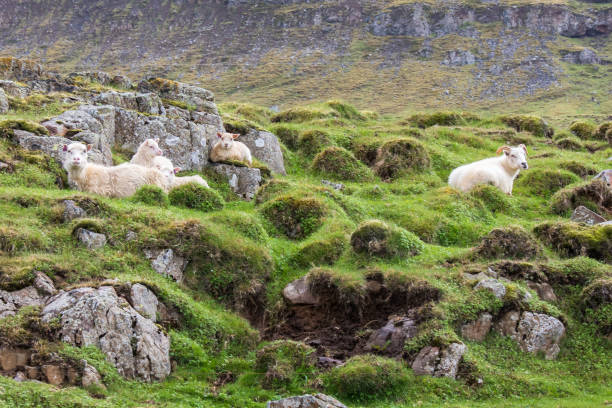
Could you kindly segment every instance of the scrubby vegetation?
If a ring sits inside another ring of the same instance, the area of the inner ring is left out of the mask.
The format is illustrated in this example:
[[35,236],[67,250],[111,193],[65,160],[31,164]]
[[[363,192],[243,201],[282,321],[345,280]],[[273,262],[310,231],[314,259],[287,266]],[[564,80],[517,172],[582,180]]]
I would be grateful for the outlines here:
[[189,183],[172,189],[168,194],[169,200],[172,205],[182,207],[201,210],[205,212],[218,210],[223,208],[224,203],[219,193],[212,189],[204,187],[196,183]]
[[330,177],[334,179],[360,181],[370,180],[373,178],[370,170],[362,163],[355,158],[352,153],[343,148],[333,147],[329,147],[317,154],[314,159],[312,165],[312,169],[316,172],[324,176]]

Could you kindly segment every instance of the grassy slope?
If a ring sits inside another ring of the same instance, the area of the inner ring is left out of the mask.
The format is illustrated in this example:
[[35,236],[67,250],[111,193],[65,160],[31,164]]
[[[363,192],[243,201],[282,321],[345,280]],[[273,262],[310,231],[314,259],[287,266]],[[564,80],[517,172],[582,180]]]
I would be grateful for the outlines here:
[[[0,407],[144,406],[157,407],[262,407],[267,399],[325,389],[325,374],[295,375],[285,384],[269,390],[262,387],[263,373],[256,371],[253,333],[247,324],[224,306],[240,300],[237,293],[215,296],[168,281],[152,271],[139,248],[140,242],[122,242],[126,229],[138,230],[140,239],[158,239],[159,231],[187,219],[198,220],[230,253],[255,246],[263,257],[268,253],[275,263],[266,289],[266,305],[272,316],[279,309],[280,291],[285,284],[307,273],[311,266],[297,266],[293,258],[306,243],[351,233],[359,222],[372,218],[382,219],[416,233],[427,243],[423,252],[414,258],[381,260],[359,257],[346,247],[331,270],[344,282],[362,282],[367,267],[398,271],[399,275],[424,279],[443,291],[437,336],[443,339],[456,338],[454,325],[487,304],[496,304],[486,297],[480,305],[472,295],[472,290],[458,279],[463,265],[446,261],[462,256],[494,227],[518,224],[528,229],[545,220],[561,220],[549,210],[550,194],[535,194],[532,186],[517,180],[513,197],[501,197],[501,211],[467,194],[459,194],[447,188],[445,181],[452,167],[492,155],[501,144],[525,142],[529,146],[531,172],[558,167],[562,161],[575,160],[602,170],[612,152],[609,147],[595,152],[559,150],[546,139],[526,133],[512,134],[496,120],[484,119],[449,127],[433,127],[423,130],[417,138],[425,145],[433,163],[430,170],[409,173],[393,181],[347,182],[345,192],[338,194],[322,188],[319,175],[310,170],[311,158],[300,149],[284,150],[288,176],[278,178],[290,183],[287,191],[299,197],[312,196],[327,209],[322,226],[304,241],[287,240],[262,214],[262,205],[233,200],[224,185],[212,183],[229,200],[223,210],[207,214],[175,207],[164,209],[122,200],[93,197],[105,210],[96,216],[105,232],[117,242],[94,255],[77,244],[70,234],[74,225],[57,222],[56,202],[74,196],[76,192],[56,189],[53,178],[33,159],[28,160],[6,140],[0,139],[0,159],[13,161],[16,171],[12,174],[0,173],[0,230],[9,244],[0,249],[4,288],[22,286],[33,266],[61,279],[64,285],[98,284],[104,279],[148,283],[165,301],[177,305],[187,318],[183,327],[171,329],[173,357],[179,362],[177,370],[163,383],[149,384],[122,380],[95,349],[82,350],[54,345],[67,356],[86,356],[104,375],[108,388],[103,399],[96,399],[80,388],[55,389],[45,384],[21,383],[0,377]],[[560,301],[556,306],[534,301],[526,307],[563,316],[569,329],[557,362],[521,352],[513,341],[491,333],[483,344],[468,342],[468,358],[484,381],[482,388],[468,385],[463,381],[418,377],[405,373],[408,386],[390,397],[364,403],[344,399],[351,406],[401,407],[482,406],[584,407],[601,406],[612,397],[611,344],[595,333],[595,326],[584,322],[576,304],[581,287],[556,288]],[[227,118],[249,120],[277,132],[280,125],[299,133],[309,130],[325,131],[333,144],[357,151],[360,144],[396,138],[412,133],[402,117],[386,116],[360,120],[352,110],[335,110],[326,104],[305,107],[305,112],[320,117],[300,123],[275,124],[270,122],[271,112],[253,106],[228,105],[220,106]],[[542,263],[609,271],[609,267],[582,258],[566,261],[547,249]],[[53,106],[29,112],[12,112],[8,117],[43,118],[62,108]],[[218,387],[214,379],[227,370],[237,375],[237,382]],[[197,280],[206,263],[187,274]],[[236,218],[247,217],[248,223],[236,223]],[[521,283],[516,291],[526,291]],[[236,242],[245,247],[232,247]]]

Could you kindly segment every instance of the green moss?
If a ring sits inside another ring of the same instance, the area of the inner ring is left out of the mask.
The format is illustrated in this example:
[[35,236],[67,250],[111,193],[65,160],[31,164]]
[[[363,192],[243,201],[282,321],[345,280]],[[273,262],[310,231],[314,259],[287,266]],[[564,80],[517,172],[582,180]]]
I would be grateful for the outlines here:
[[597,129],[596,126],[590,123],[582,121],[576,121],[571,124],[569,128],[570,132],[582,140],[594,138]]
[[105,233],[104,221],[99,219],[93,218],[80,218],[72,221],[71,226],[72,235],[76,236],[78,230],[82,228],[96,233]]
[[536,136],[545,137],[552,137],[555,131],[550,127],[547,124],[542,118],[534,116],[524,115],[506,115],[500,117],[499,120],[503,123],[513,128],[518,132],[525,131],[529,132]]
[[330,137],[327,133],[319,130],[309,130],[301,133],[299,137],[298,142],[299,150],[307,156],[311,157],[315,155],[328,146],[332,144]]
[[254,241],[265,243],[268,239],[268,235],[261,223],[255,216],[245,212],[232,211],[228,212],[216,213],[211,216],[210,220],[232,229],[250,239]]
[[489,210],[494,213],[502,213],[510,211],[515,208],[514,207],[508,196],[495,187],[490,185],[479,185],[472,189],[469,193],[471,196],[482,201]]
[[347,240],[344,234],[336,234],[323,239],[319,239],[306,243],[298,249],[298,251],[292,258],[292,262],[299,267],[317,266],[326,265],[332,265],[339,259],[347,245]]
[[423,144],[415,139],[409,138],[402,138],[385,142],[379,149],[374,167],[375,173],[384,180],[394,179],[399,177],[412,170],[417,171],[421,171],[430,168],[430,158]]
[[536,236],[562,256],[569,257],[584,255],[612,264],[612,225],[602,226],[585,226],[571,222],[545,222],[535,227],[534,232]]
[[196,110],[196,106],[188,104],[188,103],[181,101],[165,98],[161,98],[162,103],[166,106],[172,106],[177,107],[181,109],[192,111]]
[[442,126],[452,126],[454,125],[467,124],[468,122],[480,120],[477,116],[469,113],[445,112],[435,112],[433,113],[422,113],[413,115],[408,118],[407,122],[420,128],[425,128],[437,125]]
[[591,258],[584,256],[577,257],[540,265],[540,268],[546,276],[551,284],[556,285],[577,285],[584,286],[596,278],[604,276],[609,270],[609,266],[603,264]]
[[361,355],[350,358],[343,366],[332,369],[330,373],[324,377],[325,390],[334,395],[354,401],[369,401],[379,399],[395,399],[408,387],[411,376],[401,362],[387,358],[371,355]]
[[[599,125],[595,131],[594,133],[594,137],[601,140],[607,140],[607,136],[608,134],[612,134],[611,129],[612,131],[612,122],[608,121],[610,122],[605,122]],[[609,138],[608,141],[610,141]]]
[[34,341],[42,336],[50,336],[54,329],[53,323],[43,323],[40,318],[40,309],[32,306],[24,306],[15,315],[6,317],[0,320],[0,337],[4,346],[13,347],[28,347],[33,345]]
[[227,132],[240,134],[245,135],[251,131],[251,129],[256,129],[258,130],[263,129],[255,123],[246,119],[230,114],[223,114],[222,116],[224,127]]
[[168,196],[160,187],[151,185],[145,185],[137,190],[132,199],[133,201],[142,203],[147,205],[165,208],[169,206],[170,202]]
[[350,242],[353,249],[356,253],[359,253],[382,257],[392,257],[397,256],[402,257],[418,255],[424,249],[424,244],[415,234],[398,227],[392,227],[381,221],[377,220],[369,220],[360,224],[351,236]]
[[557,146],[562,149],[577,151],[583,150],[584,146],[579,140],[578,140],[574,137],[568,137],[564,138],[561,138],[555,141],[556,146]]
[[369,166],[373,166],[375,164],[378,154],[378,150],[382,143],[381,141],[376,139],[364,137],[353,141],[351,149],[357,159]]
[[[278,113],[272,116],[270,120],[274,123],[285,122],[290,122],[301,123],[323,118],[327,117],[331,115],[330,114],[318,109],[314,108],[306,108],[296,107]],[[334,112],[331,116],[339,116],[337,112]]]
[[272,133],[274,133],[287,148],[294,151],[298,148],[298,144],[299,130],[289,127],[285,125],[276,125],[270,129]]
[[294,377],[299,376],[312,375],[315,370],[314,366],[315,360],[314,348],[299,342],[288,340],[278,340],[264,346],[257,351],[255,367],[258,372],[265,373],[263,385],[269,388],[275,388],[282,385],[287,385]]
[[560,189],[570,184],[580,181],[579,177],[568,171],[548,169],[531,169],[519,178],[517,185],[531,194],[545,196],[550,196]]
[[21,130],[33,133],[37,135],[48,135],[48,130],[43,126],[37,123],[25,120],[19,119],[10,119],[6,120],[0,121],[0,137],[7,138],[9,139],[13,137],[13,130]]
[[316,155],[311,166],[312,170],[321,175],[342,180],[360,181],[371,180],[373,176],[369,168],[355,158],[352,153],[342,148],[336,147],[329,147]]
[[511,226],[503,228],[498,228],[494,229],[483,238],[479,246],[474,249],[474,255],[489,259],[496,258],[529,259],[539,256],[542,251],[539,243],[523,228],[519,226]]
[[326,101],[326,105],[328,106],[338,113],[339,117],[350,120],[362,121],[367,118],[353,106],[344,102],[337,100]]
[[204,212],[215,211],[222,209],[224,205],[224,201],[218,192],[210,188],[207,188],[196,183],[190,183],[174,188],[169,192],[168,197],[171,204],[175,206],[200,210]]
[[592,322],[597,325],[601,333],[605,335],[612,335],[612,275],[608,274],[607,277],[598,279],[592,282],[589,286],[585,287],[581,294],[583,311],[587,320]]
[[266,203],[261,209],[262,213],[278,230],[291,239],[302,239],[318,229],[322,224],[322,219],[328,211],[324,203],[319,199],[313,196],[307,197],[301,197],[294,195],[285,195],[274,199]]
[[597,175],[598,171],[593,165],[583,163],[573,160],[570,161],[564,161],[559,163],[559,167],[566,170],[570,171],[580,177],[584,178],[588,176]]
[[582,205],[594,211],[608,212],[612,206],[612,191],[603,180],[598,179],[578,185],[574,187],[569,187],[561,190],[554,194],[551,200],[551,207],[553,212],[560,215],[564,215],[568,216],[578,206]]
[[257,191],[255,197],[255,204],[261,204],[268,201],[272,198],[290,189],[292,185],[288,182],[284,180],[272,179],[262,185]]
[[42,231],[23,229],[7,226],[0,226],[0,253],[3,252],[10,254],[15,254],[21,252],[28,251],[45,250],[51,246],[49,239]]

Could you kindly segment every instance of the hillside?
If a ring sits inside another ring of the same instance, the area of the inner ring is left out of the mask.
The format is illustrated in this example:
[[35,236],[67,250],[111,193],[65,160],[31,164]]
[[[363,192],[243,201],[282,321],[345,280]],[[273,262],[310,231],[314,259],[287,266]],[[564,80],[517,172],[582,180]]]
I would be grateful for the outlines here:
[[[575,122],[570,128],[552,127],[536,116],[503,116],[448,112],[380,115],[336,100],[300,106],[277,113],[252,104],[224,103],[217,106],[211,91],[155,77],[132,84],[127,78],[102,73],[56,74],[30,61],[4,59],[0,73],[0,168],[0,367],[0,407],[265,407],[268,400],[323,391],[351,407],[604,407],[612,398],[612,321],[610,304],[612,226],[583,225],[568,220],[580,204],[608,219],[612,218],[612,189],[593,176],[610,165],[612,135],[609,122]],[[128,161],[142,139],[159,136],[162,150],[189,174],[201,174],[212,190],[140,191],[134,198],[112,199],[72,190],[59,163],[64,142],[81,141],[94,144],[90,159],[108,164]],[[445,184],[452,168],[493,155],[500,145],[527,144],[529,169],[520,172],[511,197],[488,185],[464,194]],[[222,128],[239,133],[258,159],[251,169],[239,163],[208,163],[208,148]]]
[[332,1],[268,0],[264,1],[202,0],[170,1],[162,0],[58,1],[50,4],[33,0],[2,1],[0,6],[4,12],[0,21],[0,55],[33,58],[60,72],[108,70],[134,77],[158,76],[194,83],[213,91],[221,101],[246,102],[283,109],[298,104],[341,98],[361,108],[385,112],[450,109],[503,112],[509,104],[524,114],[537,109],[550,120],[560,120],[566,126],[579,115],[610,115],[612,6],[606,1],[595,2],[558,0],[539,2],[512,0],[481,2],[348,0]]

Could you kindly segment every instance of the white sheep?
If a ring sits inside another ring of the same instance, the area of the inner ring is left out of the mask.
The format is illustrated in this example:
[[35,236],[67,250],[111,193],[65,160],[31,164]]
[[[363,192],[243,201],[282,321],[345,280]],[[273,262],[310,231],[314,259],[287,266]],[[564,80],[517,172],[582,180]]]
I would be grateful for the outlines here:
[[181,170],[180,167],[174,167],[172,163],[168,158],[162,156],[158,156],[153,159],[154,168],[161,172],[165,179],[167,188],[165,189],[169,190],[175,187],[191,182],[196,183],[209,188],[208,184],[201,176],[197,175],[180,177],[176,177],[175,174]]
[[141,143],[136,152],[130,161],[130,163],[140,165],[146,167],[153,167],[153,158],[164,155],[162,151],[159,147],[159,139],[147,139]]
[[87,154],[92,146],[76,142],[62,147],[65,153],[63,164],[68,173],[69,181],[82,191],[95,193],[109,197],[125,197],[133,195],[139,187],[149,184],[165,188],[165,178],[160,172],[152,168],[148,168],[138,165],[127,163],[111,167],[107,167],[87,162]]
[[521,169],[528,169],[526,158],[527,152],[525,145],[521,144],[517,147],[502,146],[497,150],[497,154],[503,151],[503,155],[478,161],[458,167],[451,172],[448,182],[450,186],[465,192],[470,190],[480,184],[490,184],[495,186],[508,195],[512,195],[513,182],[519,173]]
[[252,165],[252,159],[250,150],[246,145],[238,141],[234,140],[241,135],[224,132],[225,133],[218,132],[217,136],[219,140],[213,147],[210,152],[209,157],[212,162],[216,162],[229,160],[233,160],[246,162],[250,165]]

